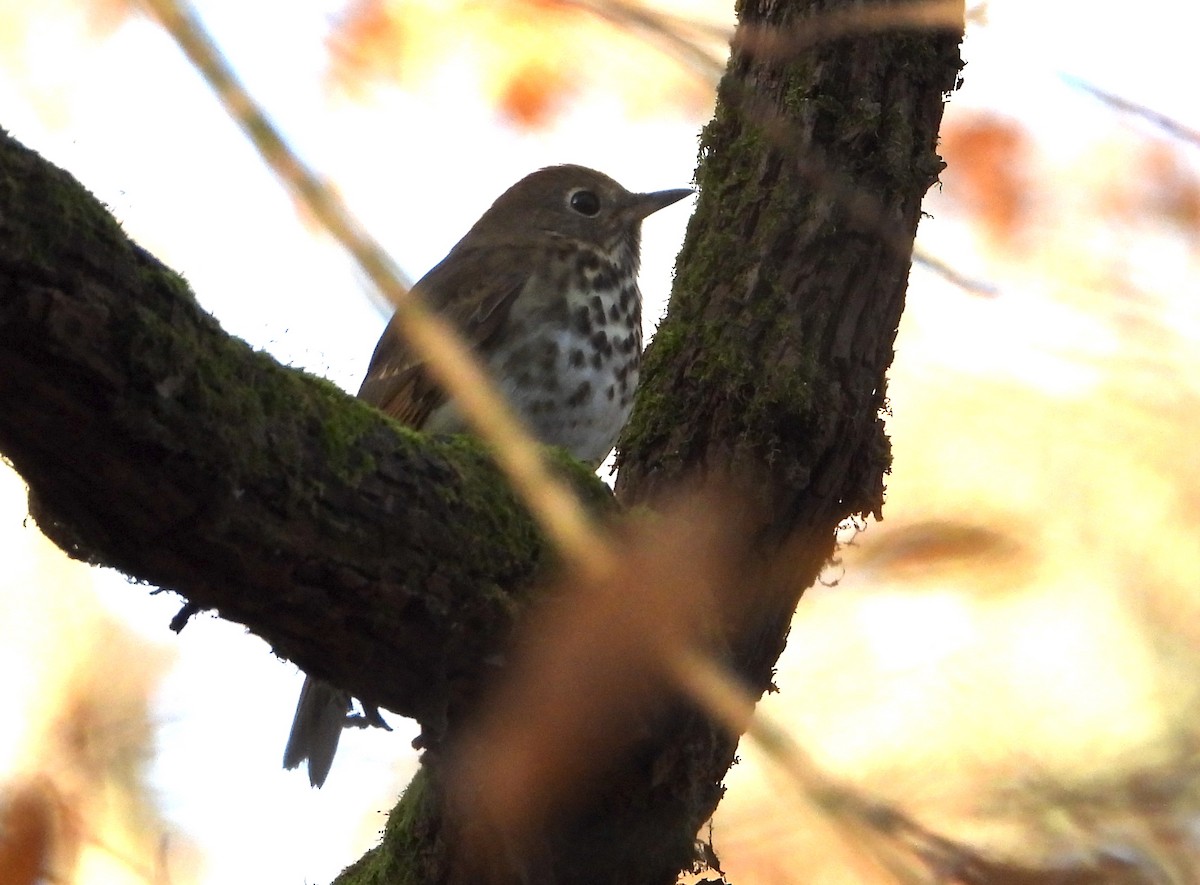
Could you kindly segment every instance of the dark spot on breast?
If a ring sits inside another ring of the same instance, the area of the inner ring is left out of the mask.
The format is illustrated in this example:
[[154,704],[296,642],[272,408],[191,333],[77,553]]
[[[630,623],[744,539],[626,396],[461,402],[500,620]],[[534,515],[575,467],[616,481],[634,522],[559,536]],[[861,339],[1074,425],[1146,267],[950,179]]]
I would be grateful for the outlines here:
[[595,277],[593,283],[593,287],[597,290],[614,290],[617,286],[617,270],[613,264],[607,263],[601,268]]
[[544,373],[550,374],[554,371],[559,351],[558,345],[555,341],[549,340],[543,343],[539,355],[539,368]]
[[619,298],[619,304],[622,311],[628,311],[635,302],[637,297],[636,288],[632,286],[626,286],[622,288]]
[[594,350],[590,361],[593,369],[598,370],[600,369],[603,362],[603,356],[601,352],[597,350]]
[[577,268],[582,272],[594,272],[600,268],[600,259],[594,251],[586,249],[578,253]]
[[621,309],[617,303],[613,303],[609,308],[608,315],[611,322],[617,322],[623,315]]
[[593,348],[605,358],[611,357],[613,350],[612,345],[606,332],[600,330],[591,335],[589,341]]
[[591,383],[587,381],[583,381],[568,398],[567,404],[572,407],[577,407],[582,405],[591,394]]
[[615,385],[610,384],[607,388],[606,393],[607,398],[610,402],[614,399],[615,395]]
[[590,301],[592,322],[596,326],[603,327],[607,322],[607,318],[602,299],[598,295],[594,295]]
[[574,321],[576,331],[581,335],[589,335],[591,332],[591,325],[588,308],[585,306],[581,306],[576,309]]
[[569,365],[574,368],[581,368],[584,366],[586,359],[585,355],[582,349],[577,348],[572,350],[569,359]]
[[623,354],[629,355],[635,350],[635,333],[631,332],[627,336],[617,341],[616,345],[618,350]]

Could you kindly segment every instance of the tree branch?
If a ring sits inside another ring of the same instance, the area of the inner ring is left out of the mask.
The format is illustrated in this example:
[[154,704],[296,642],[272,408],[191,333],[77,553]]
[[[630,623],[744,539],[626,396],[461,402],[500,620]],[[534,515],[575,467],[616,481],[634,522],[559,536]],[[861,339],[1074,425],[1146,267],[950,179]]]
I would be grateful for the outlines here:
[[[69,553],[180,593],[192,603],[249,626],[281,655],[368,701],[436,727],[459,702],[451,689],[502,641],[541,557],[542,539],[477,443],[465,438],[431,440],[407,430],[321,379],[285,367],[228,335],[198,306],[183,280],[127,239],[107,212],[72,178],[0,133],[0,449],[29,484],[38,525]],[[602,483],[564,457],[562,466],[597,503],[611,498]]]

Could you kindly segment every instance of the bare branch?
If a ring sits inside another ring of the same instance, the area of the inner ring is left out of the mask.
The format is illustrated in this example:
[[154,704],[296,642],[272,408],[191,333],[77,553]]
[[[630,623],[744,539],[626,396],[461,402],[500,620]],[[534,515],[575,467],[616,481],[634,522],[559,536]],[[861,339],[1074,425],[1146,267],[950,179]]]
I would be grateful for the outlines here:
[[995,285],[987,281],[971,277],[955,269],[939,258],[928,253],[917,247],[913,254],[913,262],[926,268],[956,286],[971,294],[986,297],[993,297],[997,295],[998,291]]
[[1066,83],[1093,96],[1108,105],[1122,112],[1131,114],[1147,121],[1170,136],[1194,145],[1200,145],[1200,132],[1169,116],[1140,104],[1105,91],[1079,78],[1065,74],[1061,77]]

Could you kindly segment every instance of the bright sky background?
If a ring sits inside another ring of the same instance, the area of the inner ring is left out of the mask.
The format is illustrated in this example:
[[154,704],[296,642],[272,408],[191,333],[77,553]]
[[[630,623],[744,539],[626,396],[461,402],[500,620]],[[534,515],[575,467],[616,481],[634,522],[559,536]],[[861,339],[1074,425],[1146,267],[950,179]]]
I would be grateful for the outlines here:
[[[110,207],[132,237],[187,278],[201,302],[231,332],[280,358],[355,390],[385,319],[343,258],[296,219],[291,203],[167,37],[142,20],[129,21],[104,42],[80,44],[62,22],[48,19],[24,48],[24,75],[0,67],[0,126],[77,177]],[[435,263],[502,190],[535,167],[571,161],[600,168],[633,190],[686,186],[691,179],[700,119],[629,120],[615,99],[592,94],[547,131],[519,132],[503,125],[463,71],[448,70],[418,96],[387,90],[367,107],[331,100],[321,79],[327,19],[341,8],[330,2],[270,3],[263,0],[212,0],[198,4],[209,28],[251,90],[310,162],[323,171],[414,280]],[[411,723],[392,716],[395,733],[348,731],[326,788],[311,791],[304,776],[278,767],[302,676],[238,626],[199,616],[177,638],[165,628],[180,601],[130,584],[116,574],[96,574],[102,603],[146,638],[177,656],[157,696],[158,752],[153,765],[154,786],[168,820],[205,852],[205,882],[325,882],[370,844],[383,816],[415,766]],[[991,4],[987,29],[976,29],[966,47],[965,85],[949,107],[987,106],[1027,122],[1047,149],[1068,158],[1080,142],[1113,125],[1113,114],[1058,79],[1066,72],[1200,126],[1195,114],[1195,77],[1178,76],[1179,60],[1193,57],[1198,14],[1192,5],[1151,0],[1134,8],[1090,3],[1015,0]],[[651,323],[658,317],[688,213],[687,202],[650,218],[645,227],[642,284]],[[36,528],[24,525],[23,488],[7,475],[0,478],[0,554],[7,558],[35,543]],[[928,274],[916,273],[913,286],[930,285]]]

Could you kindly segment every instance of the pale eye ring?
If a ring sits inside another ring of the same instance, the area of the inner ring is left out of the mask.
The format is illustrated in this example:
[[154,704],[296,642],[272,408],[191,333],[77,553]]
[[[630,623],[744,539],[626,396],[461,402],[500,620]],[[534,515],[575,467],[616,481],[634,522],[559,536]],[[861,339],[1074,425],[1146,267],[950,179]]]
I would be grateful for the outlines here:
[[600,199],[592,190],[580,189],[573,192],[570,196],[568,202],[571,209],[587,217],[594,217],[600,210]]

